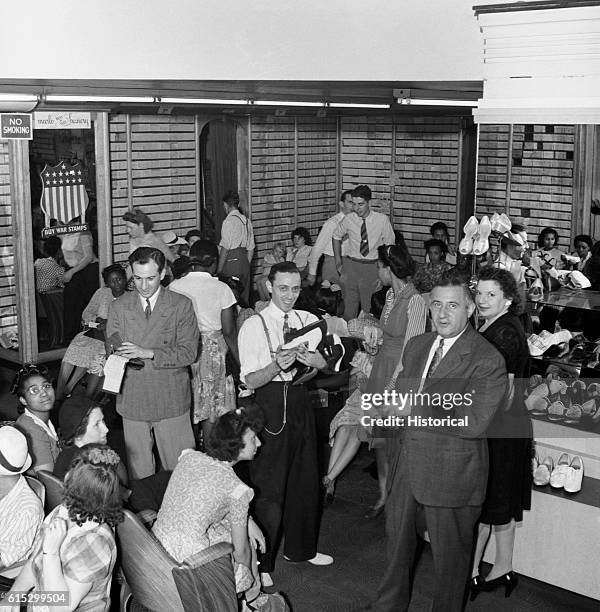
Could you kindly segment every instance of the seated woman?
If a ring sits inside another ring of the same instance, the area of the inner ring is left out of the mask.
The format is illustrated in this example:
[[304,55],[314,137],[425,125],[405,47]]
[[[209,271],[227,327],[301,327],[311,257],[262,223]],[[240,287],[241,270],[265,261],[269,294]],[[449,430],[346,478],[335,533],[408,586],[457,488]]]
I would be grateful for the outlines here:
[[63,503],[55,508],[44,521],[44,526],[34,545],[34,552],[14,583],[11,592],[44,591],[69,592],[69,609],[90,612],[107,612],[110,608],[110,589],[112,573],[116,561],[117,551],[113,529],[123,518],[116,467],[119,462],[118,455],[106,446],[94,445],[83,450],[65,477],[65,493]]
[[292,231],[291,236],[293,246],[287,249],[286,257],[286,261],[294,262],[300,272],[303,281],[308,275],[308,261],[312,248],[312,240],[307,229],[303,227],[298,227]]
[[[62,445],[62,449],[56,460],[53,471],[54,475],[62,479],[69,470],[74,461],[88,445],[95,444],[106,445],[109,430],[105,423],[102,407],[92,400],[82,396],[74,396],[69,398],[62,404],[59,415],[59,429]],[[150,510],[157,512],[161,504],[171,473],[170,471],[162,471],[141,480],[129,480],[125,465],[121,460],[117,467],[122,498],[136,512]]]
[[57,385],[57,399],[61,400],[65,395],[70,395],[76,385],[87,371],[89,375],[86,394],[89,398],[95,396],[102,378],[105,353],[104,332],[108,315],[108,309],[111,302],[124,294],[127,286],[126,272],[120,265],[114,264],[105,268],[102,273],[103,280],[106,286],[99,289],[95,292],[82,314],[82,322],[87,329],[77,334],[70,343],[62,360]]
[[429,293],[436,281],[440,280],[441,276],[453,267],[446,259],[448,252],[447,244],[437,239],[431,239],[424,242],[424,246],[426,253],[426,263],[418,267],[414,277],[414,282],[415,286],[420,293]]
[[34,270],[36,289],[37,293],[45,293],[54,289],[62,288],[65,270],[59,263],[59,256],[61,249],[61,242],[59,238],[55,236],[51,236],[43,241],[43,253],[44,257],[37,258],[34,263]]
[[236,586],[238,593],[246,591],[246,601],[252,604],[260,587],[256,565],[255,546],[265,551],[265,540],[260,530],[248,514],[249,504],[253,497],[253,491],[241,481],[233,470],[233,466],[240,461],[252,460],[261,444],[257,434],[262,426],[257,406],[250,404],[245,409],[240,408],[221,416],[214,425],[206,444],[206,453],[190,450],[183,452],[174,471],[153,529],[156,536],[171,556],[180,563],[217,542],[230,542],[233,546],[233,558],[236,569]]
[[263,266],[261,274],[256,281],[260,301],[270,301],[270,295],[266,285],[271,268],[275,264],[285,261],[286,249],[284,243],[278,242],[273,244],[271,251],[266,254],[263,260]]
[[11,392],[17,395],[19,402],[19,410],[20,414],[14,425],[24,434],[27,439],[29,450],[33,460],[31,471],[45,470],[51,472],[59,452],[58,437],[50,418],[50,413],[54,406],[55,400],[54,388],[48,377],[48,371],[44,366],[32,364],[26,364],[18,371],[11,388]]
[[337,334],[340,338],[349,336],[347,323],[339,314],[343,313],[344,307],[341,289],[338,285],[332,284],[328,281],[323,281],[322,285],[314,291],[315,315],[327,321],[327,334]]

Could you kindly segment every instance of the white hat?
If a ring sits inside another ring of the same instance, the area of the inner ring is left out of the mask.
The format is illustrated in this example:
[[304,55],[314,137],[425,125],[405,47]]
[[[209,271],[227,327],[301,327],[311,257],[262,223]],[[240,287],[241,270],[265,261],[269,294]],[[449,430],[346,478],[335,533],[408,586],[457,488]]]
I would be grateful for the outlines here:
[[171,230],[162,233],[161,237],[163,241],[169,246],[173,246],[183,244],[187,244],[186,240],[176,235],[176,233]]
[[16,475],[27,471],[33,462],[28,451],[27,441],[24,435],[18,430],[11,426],[0,427],[0,475]]

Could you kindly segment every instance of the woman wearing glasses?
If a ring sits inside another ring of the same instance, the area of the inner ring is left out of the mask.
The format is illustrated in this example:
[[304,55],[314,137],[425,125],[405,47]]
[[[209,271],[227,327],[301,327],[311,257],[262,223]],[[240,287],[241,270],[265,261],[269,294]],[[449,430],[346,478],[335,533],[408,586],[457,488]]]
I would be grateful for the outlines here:
[[19,409],[20,415],[14,425],[26,436],[30,453],[33,461],[31,470],[35,471],[42,470],[52,472],[55,461],[59,453],[58,436],[50,420],[50,412],[54,406],[55,396],[52,384],[48,378],[48,373],[45,367],[32,364],[26,364],[18,372],[11,388],[12,393],[16,394],[19,400]]

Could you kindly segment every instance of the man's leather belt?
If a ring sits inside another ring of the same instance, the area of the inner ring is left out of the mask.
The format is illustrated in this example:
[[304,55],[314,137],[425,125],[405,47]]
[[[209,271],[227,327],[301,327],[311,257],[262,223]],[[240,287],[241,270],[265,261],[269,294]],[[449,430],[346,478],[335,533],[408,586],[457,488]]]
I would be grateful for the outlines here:
[[348,259],[354,262],[362,264],[372,264],[377,263],[378,259],[370,259],[358,258],[347,256]]

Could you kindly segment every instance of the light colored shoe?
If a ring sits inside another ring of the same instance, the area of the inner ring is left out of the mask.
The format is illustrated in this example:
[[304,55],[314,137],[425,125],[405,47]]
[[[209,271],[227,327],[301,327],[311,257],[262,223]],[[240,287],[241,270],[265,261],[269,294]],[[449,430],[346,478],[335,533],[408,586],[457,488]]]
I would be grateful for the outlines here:
[[268,588],[272,587],[274,583],[270,574],[266,572],[261,572],[260,574],[260,578],[262,585],[264,588]]
[[570,464],[569,456],[567,453],[563,453],[559,458],[558,462],[556,466],[552,472],[550,478],[550,483],[551,487],[556,488],[563,488],[565,483],[566,477],[569,470]]
[[313,558],[307,561],[313,565],[320,566],[325,566],[333,564],[334,560],[332,556],[317,552]]
[[463,239],[459,242],[459,252],[464,255],[467,255],[471,253],[473,249],[473,238],[477,233],[479,229],[479,222],[475,216],[471,216],[466,223],[464,227],[464,231],[465,235]]
[[581,490],[584,471],[583,462],[581,456],[574,456],[572,459],[567,472],[564,484],[564,491],[571,493],[575,493]]
[[553,458],[551,456],[547,456],[542,463],[538,464],[533,474],[533,481],[535,485],[540,486],[544,486],[548,484],[550,480],[550,476],[554,466]]
[[491,232],[491,224],[488,216],[484,215],[479,224],[479,230],[473,241],[473,253],[478,256],[482,255],[489,250],[489,243],[488,239]]

